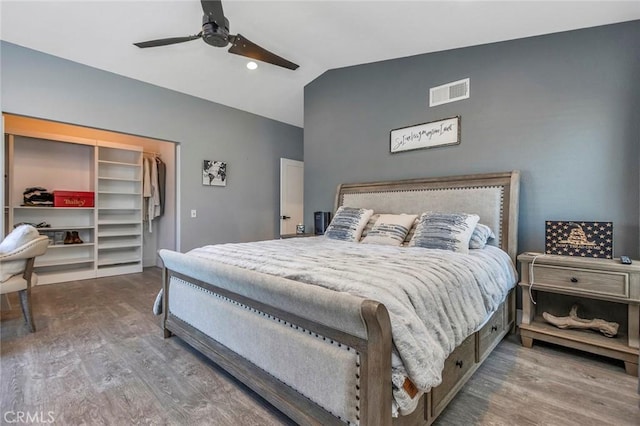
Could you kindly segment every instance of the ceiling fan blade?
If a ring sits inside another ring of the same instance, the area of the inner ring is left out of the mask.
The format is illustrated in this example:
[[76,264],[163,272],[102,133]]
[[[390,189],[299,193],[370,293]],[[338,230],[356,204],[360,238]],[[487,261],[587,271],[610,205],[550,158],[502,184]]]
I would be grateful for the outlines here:
[[202,33],[198,33],[200,34],[183,37],[177,37],[161,39],[154,40],[136,43],[133,44],[140,48],[145,48],[162,46],[180,43],[198,39],[202,37]]
[[230,36],[229,38],[233,45],[229,48],[228,52],[253,59],[261,61],[292,70],[295,70],[300,66],[272,53],[250,41],[238,33],[236,36]]
[[201,0],[202,7],[205,14],[210,16],[218,26],[224,28],[225,26],[225,19],[222,5],[221,0]]

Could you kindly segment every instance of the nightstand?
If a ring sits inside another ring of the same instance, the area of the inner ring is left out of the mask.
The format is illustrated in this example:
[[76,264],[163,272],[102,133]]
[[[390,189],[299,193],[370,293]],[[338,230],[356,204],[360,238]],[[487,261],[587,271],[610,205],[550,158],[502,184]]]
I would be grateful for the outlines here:
[[[521,271],[522,304],[523,314],[519,325],[523,347],[531,347],[534,340],[540,340],[613,358],[624,361],[626,373],[633,375],[638,375],[640,328],[640,261],[636,261],[631,265],[621,265],[617,259],[612,260],[528,253],[518,255]],[[561,329],[545,321],[542,315],[544,311],[556,316],[567,316],[573,305],[579,305],[578,316],[585,319],[599,318],[619,324],[618,334],[613,338],[606,337],[596,331],[572,329]]]

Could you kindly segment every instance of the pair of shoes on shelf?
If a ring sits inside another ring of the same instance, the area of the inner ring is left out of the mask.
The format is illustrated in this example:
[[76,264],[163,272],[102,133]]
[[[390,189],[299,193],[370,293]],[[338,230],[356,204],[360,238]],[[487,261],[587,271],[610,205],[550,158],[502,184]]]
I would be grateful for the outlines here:
[[78,232],[79,231],[67,231],[65,236],[64,243],[65,244],[82,244],[83,242],[80,238]]

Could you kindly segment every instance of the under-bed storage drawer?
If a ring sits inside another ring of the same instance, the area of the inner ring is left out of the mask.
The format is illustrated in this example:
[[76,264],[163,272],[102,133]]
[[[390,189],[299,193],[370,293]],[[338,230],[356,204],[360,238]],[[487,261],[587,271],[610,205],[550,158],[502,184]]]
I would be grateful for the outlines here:
[[448,397],[450,393],[459,382],[462,377],[474,366],[475,360],[475,333],[468,337],[464,342],[449,355],[445,362],[443,372],[443,381],[438,387],[431,389],[432,405],[434,409],[433,415],[437,415],[443,409],[450,398]]
[[478,333],[478,357],[477,362],[483,359],[498,340],[504,330],[505,324],[505,312],[506,304],[502,304]]

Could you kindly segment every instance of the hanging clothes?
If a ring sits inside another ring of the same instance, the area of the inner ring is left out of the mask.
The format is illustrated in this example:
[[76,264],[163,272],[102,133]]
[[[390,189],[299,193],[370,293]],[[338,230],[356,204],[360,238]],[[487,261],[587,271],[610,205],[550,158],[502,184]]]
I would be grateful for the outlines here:
[[152,233],[152,220],[160,216],[160,191],[158,181],[158,170],[157,163],[153,158],[143,157],[143,190],[145,219],[148,223],[148,229],[149,233]]
[[[145,224],[148,220],[149,202],[152,194],[151,183],[151,173],[150,169],[149,158],[145,157],[143,159],[143,217]],[[149,232],[153,232],[151,228],[149,228]]]
[[150,173],[149,160],[146,156],[143,159],[143,197],[146,199],[150,197],[151,197],[151,190]]
[[160,217],[164,213],[165,203],[165,195],[166,173],[166,166],[164,162],[158,157],[155,158],[157,164],[158,170],[158,184],[160,200]]
[[158,181],[158,170],[156,161],[152,160],[150,161],[151,175],[151,186],[152,196],[149,203],[149,227],[151,228],[152,224],[151,221],[156,218],[160,216],[160,195]]

